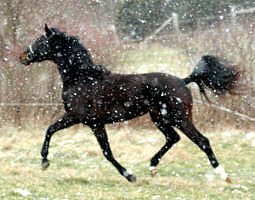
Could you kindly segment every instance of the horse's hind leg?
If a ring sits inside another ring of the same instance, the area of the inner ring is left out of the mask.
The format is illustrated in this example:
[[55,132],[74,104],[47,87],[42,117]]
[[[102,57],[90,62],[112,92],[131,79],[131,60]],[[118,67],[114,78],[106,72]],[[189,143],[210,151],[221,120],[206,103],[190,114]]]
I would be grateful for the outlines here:
[[126,178],[129,182],[134,182],[136,181],[136,177],[129,172],[116,161],[112,153],[108,139],[107,134],[104,127],[99,127],[95,128],[92,128],[93,131],[102,150],[104,155],[108,161],[109,161],[116,167],[120,174]]
[[150,165],[150,170],[153,177],[157,172],[156,166],[157,166],[160,160],[167,151],[176,143],[180,140],[180,136],[177,133],[170,125],[166,123],[162,120],[162,116],[152,113],[150,113],[151,118],[152,120],[155,124],[165,136],[166,140],[166,142],[164,146],[152,157]]
[[230,183],[231,181],[229,177],[225,172],[224,168],[220,165],[219,164],[214,153],[213,153],[209,140],[198,131],[192,123],[188,119],[187,121],[183,123],[181,127],[179,127],[182,132],[190,139],[196,144],[198,145],[201,150],[205,152],[211,164],[215,170],[215,172],[221,176],[221,178]]

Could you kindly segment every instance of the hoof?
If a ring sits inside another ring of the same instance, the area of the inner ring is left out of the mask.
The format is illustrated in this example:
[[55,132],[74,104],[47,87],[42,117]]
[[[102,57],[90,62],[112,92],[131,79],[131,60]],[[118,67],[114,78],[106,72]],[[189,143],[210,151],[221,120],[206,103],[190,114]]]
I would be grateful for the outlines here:
[[151,175],[152,177],[156,175],[158,171],[156,167],[152,166],[151,168],[150,166]]
[[126,177],[128,181],[132,183],[136,182],[136,176],[134,175],[129,175]]
[[232,182],[229,176],[226,176],[228,177],[224,180],[228,183],[231,183]]
[[156,168],[152,170],[151,171],[151,176],[153,177],[157,174],[158,170]]
[[48,168],[50,164],[48,160],[43,160],[42,163],[42,169],[43,171],[47,169]]

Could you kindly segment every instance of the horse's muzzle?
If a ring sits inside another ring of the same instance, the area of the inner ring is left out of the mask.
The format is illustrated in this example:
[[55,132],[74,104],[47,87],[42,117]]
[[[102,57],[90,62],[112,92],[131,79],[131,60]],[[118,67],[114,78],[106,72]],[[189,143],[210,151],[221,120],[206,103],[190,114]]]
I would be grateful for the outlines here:
[[20,56],[19,58],[21,63],[25,65],[29,65],[31,62],[30,63],[31,59],[29,59],[28,54],[25,52],[23,52]]

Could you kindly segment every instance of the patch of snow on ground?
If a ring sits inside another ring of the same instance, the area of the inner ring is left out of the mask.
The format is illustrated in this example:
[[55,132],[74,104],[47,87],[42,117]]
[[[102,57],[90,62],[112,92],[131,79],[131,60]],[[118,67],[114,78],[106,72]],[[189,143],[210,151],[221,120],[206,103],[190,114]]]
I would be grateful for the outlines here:
[[26,197],[32,194],[31,193],[31,192],[25,189],[17,188],[15,191],[15,193],[17,193],[24,197]]

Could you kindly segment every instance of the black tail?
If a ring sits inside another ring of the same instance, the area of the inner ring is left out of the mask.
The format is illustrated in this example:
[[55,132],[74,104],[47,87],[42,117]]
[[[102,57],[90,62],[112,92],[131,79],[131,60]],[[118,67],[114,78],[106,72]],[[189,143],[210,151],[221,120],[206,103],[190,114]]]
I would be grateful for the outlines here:
[[185,84],[190,84],[188,83],[194,82],[198,84],[201,94],[202,94],[208,99],[206,95],[205,88],[208,88],[213,92],[220,95],[225,93],[226,92],[231,92],[238,84],[241,72],[236,68],[233,66],[228,66],[226,62],[217,57],[209,55],[205,55],[207,56],[203,56],[192,72],[191,75],[184,79]]

